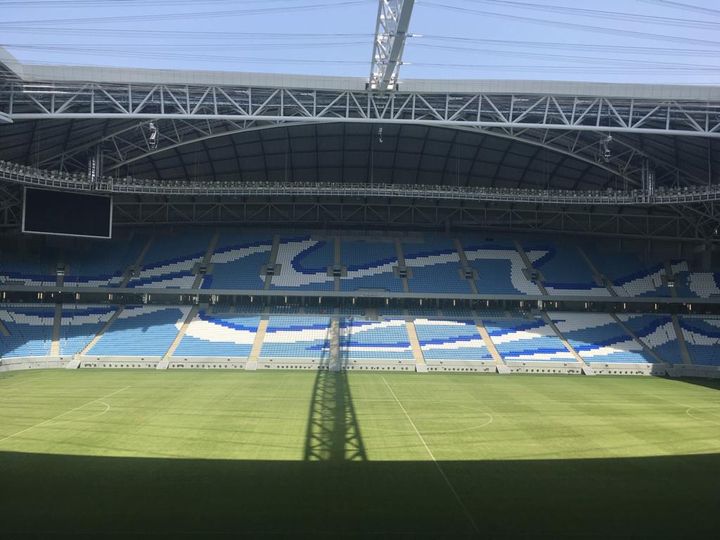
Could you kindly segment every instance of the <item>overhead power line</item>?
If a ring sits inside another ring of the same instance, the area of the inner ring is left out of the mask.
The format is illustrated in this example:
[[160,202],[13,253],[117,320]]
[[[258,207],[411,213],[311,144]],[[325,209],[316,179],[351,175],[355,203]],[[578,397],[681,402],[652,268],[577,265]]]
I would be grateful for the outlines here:
[[540,11],[544,13],[557,13],[563,15],[576,15],[586,17],[646,23],[652,24],[696,28],[715,29],[720,28],[720,21],[694,20],[680,18],[612,11],[552,5],[545,3],[526,2],[514,0],[463,0],[472,3],[516,8],[524,11],[529,10]]
[[[219,18],[260,15],[264,14],[306,11],[344,7],[366,4],[368,0],[344,0],[346,1],[329,2],[295,6],[282,6],[266,8],[224,10],[220,11],[209,11],[174,13],[142,14],[142,20],[159,20],[164,21],[171,20]],[[36,24],[40,25],[64,23],[71,24],[134,22],[138,22],[138,14],[128,16],[124,15],[99,17],[79,18],[21,20],[17,21],[1,21],[0,26],[6,26],[18,24]]]
[[720,10],[705,7],[687,3],[668,0],[637,0],[644,3],[659,5],[666,7],[670,7],[679,9],[683,11],[691,11],[707,15],[711,15],[720,17]]
[[487,11],[445,4],[428,0],[424,0],[421,5],[435,8],[488,17],[500,18],[547,26],[552,26],[577,30],[614,35],[659,41],[693,44],[707,46],[720,47],[720,42],[717,41],[660,34],[622,29],[575,23],[517,15]]

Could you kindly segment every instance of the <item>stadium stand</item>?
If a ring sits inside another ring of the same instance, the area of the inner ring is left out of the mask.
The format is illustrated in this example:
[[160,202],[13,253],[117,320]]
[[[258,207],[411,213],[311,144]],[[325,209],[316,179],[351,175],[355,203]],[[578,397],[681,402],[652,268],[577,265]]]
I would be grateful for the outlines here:
[[[411,269],[411,275],[408,279],[409,289],[412,292],[456,293],[467,294],[472,292],[468,280],[461,276],[460,258],[452,240],[444,238],[428,238],[420,243],[403,242],[402,247],[404,254],[406,266]],[[437,278],[442,275],[442,279]]]
[[92,242],[92,249],[87,249],[80,252],[73,252],[70,256],[65,274],[64,283],[68,285],[98,287],[115,287],[120,286],[128,269],[134,265],[150,237],[142,234],[135,234],[130,238],[124,241],[110,242]]
[[398,266],[398,260],[394,242],[375,240],[357,240],[343,239],[341,246],[341,264],[346,268],[346,275],[340,277],[342,291],[354,291],[364,289],[374,289],[392,292],[403,292],[402,280],[394,274],[394,268]]
[[492,361],[493,359],[482,338],[474,320],[434,320],[420,318],[413,321],[424,358],[428,362],[444,360],[475,361],[479,360]]
[[0,310],[0,320],[7,331],[7,335],[0,333],[0,358],[27,357],[38,357],[50,355],[53,328],[54,308],[49,306],[4,305]]
[[89,356],[163,357],[177,335],[179,325],[183,322],[189,311],[190,307],[138,306],[131,306],[123,309],[119,316],[88,352]]
[[173,353],[174,357],[236,357],[245,358],[249,356],[260,321],[260,316],[247,316],[231,314],[209,314],[204,310],[200,310],[188,325],[180,343]]
[[720,273],[702,272],[694,272],[682,271],[677,274],[676,286],[678,294],[682,296],[702,298],[710,298],[720,296]]
[[329,357],[329,346],[331,320],[329,316],[311,316],[271,315],[265,335],[260,355],[261,359],[301,359],[322,361]]
[[268,262],[273,243],[272,235],[264,233],[246,234],[228,229],[220,232],[219,240],[210,261],[212,269],[210,274],[205,277],[201,287],[205,289],[215,288],[220,289],[253,290],[260,290],[264,288],[264,276],[260,274],[262,269]]
[[484,319],[483,321],[489,335],[496,347],[498,352],[505,361],[547,361],[576,362],[574,356],[567,349],[549,325],[541,319],[527,319],[510,318],[506,319]]
[[[539,295],[540,291],[536,285],[530,281],[523,271],[526,265],[511,240],[497,240],[491,239],[481,242],[465,239],[462,244],[468,263],[477,273],[476,286],[479,293],[498,294],[522,294]],[[539,258],[543,253],[528,253],[528,257],[532,260]]]
[[38,256],[31,256],[15,253],[8,250],[2,250],[0,253],[0,285],[5,284],[19,284],[29,286],[40,286],[55,285],[57,278],[56,270],[57,264],[57,257],[53,258],[50,253],[45,253]]
[[653,358],[608,314],[582,313],[553,314],[552,319],[560,332],[568,341],[573,348],[586,362],[617,363],[631,364],[653,362]]
[[138,275],[131,278],[128,283],[128,287],[133,288],[159,287],[166,288],[191,288],[195,280],[193,270],[196,265],[201,262],[207,250],[213,231],[206,229],[189,229],[173,234],[156,236],[144,258],[143,266]]
[[91,341],[94,337],[110,319],[117,308],[113,307],[96,305],[73,305],[71,306],[63,306],[60,332],[59,351],[61,355],[72,355],[80,353]]
[[334,290],[334,277],[328,273],[328,268],[333,265],[334,257],[334,246],[333,241],[315,240],[308,236],[302,237],[281,237],[276,258],[276,265],[280,265],[280,272],[272,277],[271,288],[284,288],[300,290]]
[[656,354],[663,361],[670,364],[682,363],[682,355],[671,317],[666,315],[637,315],[619,314],[618,317],[635,335],[640,340]]
[[529,256],[537,257],[533,262],[533,267],[541,273],[543,279],[542,283],[549,294],[581,296],[609,296],[610,292],[604,286],[600,286],[596,283],[594,273],[581,254],[577,247],[572,245],[567,246],[533,242],[523,242],[522,247]]
[[720,366],[720,351],[718,345],[720,345],[720,318],[709,318],[690,316],[681,316],[679,319],[685,342],[693,363],[700,365]]
[[341,319],[339,323],[339,339],[340,357],[343,362],[367,359],[378,360],[414,360],[404,320],[400,319],[387,319],[380,321],[371,321],[360,318],[350,317]]

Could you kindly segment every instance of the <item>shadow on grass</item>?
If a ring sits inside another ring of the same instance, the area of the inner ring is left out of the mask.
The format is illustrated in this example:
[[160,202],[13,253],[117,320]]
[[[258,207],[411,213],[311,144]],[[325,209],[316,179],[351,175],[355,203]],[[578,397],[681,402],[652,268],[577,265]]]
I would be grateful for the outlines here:
[[[316,538],[383,537],[473,538],[473,529],[433,462],[316,461],[240,461],[93,457],[11,453],[0,453],[0,509],[0,538],[117,537],[138,536],[176,538],[259,537]],[[711,538],[717,536],[717,510],[720,505],[720,455],[591,460],[442,462],[440,466],[481,529],[483,538]]]
[[675,378],[676,381],[685,383],[692,384],[716,390],[720,390],[720,379],[700,378]]
[[306,432],[304,459],[308,461],[366,461],[367,457],[352,398],[350,386],[345,368],[349,361],[349,338],[341,340],[337,329],[342,323],[337,319],[328,329],[325,340],[327,353],[320,360],[321,369],[317,372],[311,397]]

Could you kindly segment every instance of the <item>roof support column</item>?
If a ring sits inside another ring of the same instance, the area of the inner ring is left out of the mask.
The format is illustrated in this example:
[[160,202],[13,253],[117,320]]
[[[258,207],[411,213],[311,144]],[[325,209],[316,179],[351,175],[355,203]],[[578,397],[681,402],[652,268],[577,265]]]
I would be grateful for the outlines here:
[[397,90],[399,68],[402,63],[402,56],[415,0],[379,0],[378,13],[368,89],[383,92]]

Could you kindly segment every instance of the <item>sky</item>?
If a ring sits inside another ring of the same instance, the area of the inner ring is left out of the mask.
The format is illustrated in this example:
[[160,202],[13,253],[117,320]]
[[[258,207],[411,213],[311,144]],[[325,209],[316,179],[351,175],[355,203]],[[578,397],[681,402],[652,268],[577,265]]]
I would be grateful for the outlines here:
[[[90,65],[199,70],[269,72],[368,77],[379,0],[0,0],[0,43],[23,63]],[[569,80],[611,82],[698,84],[720,84],[720,1],[710,0],[416,0],[400,78]]]

